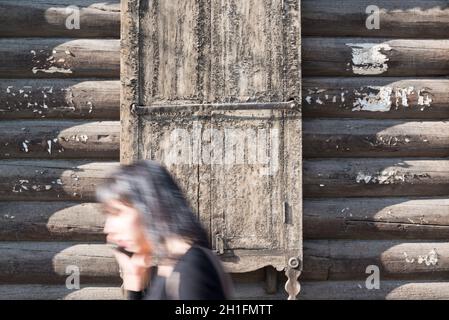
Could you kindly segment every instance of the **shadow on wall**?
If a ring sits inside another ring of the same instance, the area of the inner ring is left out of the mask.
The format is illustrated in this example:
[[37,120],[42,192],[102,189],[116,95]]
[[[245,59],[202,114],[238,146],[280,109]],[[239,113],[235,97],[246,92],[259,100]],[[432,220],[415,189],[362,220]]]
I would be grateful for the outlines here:
[[[431,287],[409,279],[447,280],[449,273],[447,238],[449,231],[447,190],[449,186],[449,164],[447,159],[449,139],[444,139],[444,119],[448,118],[447,79],[404,80],[397,78],[363,78],[341,79],[309,78],[304,81],[304,177],[304,197],[305,271],[301,279],[303,290],[302,298],[406,298],[411,290],[422,292],[420,298],[430,297],[435,290],[443,290],[440,282]],[[105,46],[96,40],[31,39],[18,43],[11,39],[1,39],[0,44],[0,61],[8,61],[8,65],[0,64],[0,78],[25,78],[0,81],[0,119],[9,121],[1,128],[0,171],[0,271],[0,283],[17,285],[16,297],[41,297],[59,298],[66,295],[65,283],[67,265],[80,266],[82,283],[119,284],[118,269],[109,249],[103,243],[102,225],[104,221],[93,198],[95,188],[117,164],[77,158],[118,159],[118,126],[112,123],[86,122],[82,119],[103,119],[118,120],[118,81],[108,81],[119,76],[119,47],[117,39]],[[77,34],[56,28],[65,12],[50,7],[46,9],[27,9],[2,21],[0,37],[45,36],[50,27],[55,36],[72,36]],[[105,20],[85,29],[85,36],[118,37],[117,16],[111,21],[105,15]],[[380,291],[364,289],[366,265],[378,265],[385,280]],[[71,298],[117,298],[116,292],[106,296],[103,288],[86,288],[84,292],[71,294]],[[0,4],[0,16],[8,17],[9,10],[22,11],[21,4]],[[37,24],[33,31],[18,28],[24,16]],[[93,10],[98,13],[93,1],[78,1],[90,8],[84,8],[85,18]],[[52,123],[41,118],[79,119]],[[350,63],[352,57],[349,51],[343,60]],[[315,120],[308,118],[324,116],[330,119]],[[57,284],[53,287],[38,285],[42,283]],[[98,79],[72,79],[80,77],[94,77]],[[75,159],[63,161],[50,161],[65,158]],[[417,121],[393,120],[413,118]],[[18,118],[38,120],[9,120]]]

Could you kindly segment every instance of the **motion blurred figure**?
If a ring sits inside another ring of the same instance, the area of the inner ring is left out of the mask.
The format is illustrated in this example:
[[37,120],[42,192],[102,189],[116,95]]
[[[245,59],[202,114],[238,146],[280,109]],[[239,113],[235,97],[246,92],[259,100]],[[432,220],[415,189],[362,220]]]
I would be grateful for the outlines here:
[[132,300],[219,300],[232,298],[233,290],[232,282],[228,274],[224,272],[221,262],[211,250],[207,234],[188,204],[179,186],[164,167],[153,161],[140,161],[130,165],[123,166],[111,176],[105,184],[97,188],[97,198],[102,203],[103,211],[106,215],[104,231],[107,235],[107,242],[117,245],[114,253],[119,265],[126,298]]

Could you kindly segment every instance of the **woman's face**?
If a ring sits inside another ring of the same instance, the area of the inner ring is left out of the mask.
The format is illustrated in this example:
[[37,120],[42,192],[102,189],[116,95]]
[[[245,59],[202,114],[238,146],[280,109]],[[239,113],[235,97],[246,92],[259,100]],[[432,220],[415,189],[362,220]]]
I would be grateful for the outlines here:
[[106,213],[106,219],[104,229],[104,233],[107,234],[107,242],[112,243],[124,248],[130,252],[144,254],[150,252],[150,244],[147,238],[145,230],[141,216],[137,210],[131,206],[121,201],[115,200],[111,200],[103,205],[104,212]]

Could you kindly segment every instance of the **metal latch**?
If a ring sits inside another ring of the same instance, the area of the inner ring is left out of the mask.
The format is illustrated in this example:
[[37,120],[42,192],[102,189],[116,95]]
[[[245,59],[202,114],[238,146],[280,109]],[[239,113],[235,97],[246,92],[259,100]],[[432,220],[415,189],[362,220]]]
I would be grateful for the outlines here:
[[220,234],[216,234],[215,238],[216,246],[216,253],[220,255],[224,254],[224,240],[222,235]]

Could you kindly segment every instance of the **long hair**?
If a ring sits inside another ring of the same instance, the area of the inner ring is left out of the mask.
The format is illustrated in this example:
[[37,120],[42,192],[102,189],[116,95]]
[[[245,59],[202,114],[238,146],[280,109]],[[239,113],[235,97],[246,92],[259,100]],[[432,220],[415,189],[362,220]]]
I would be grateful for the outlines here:
[[104,203],[112,199],[125,201],[134,207],[142,215],[146,230],[152,245],[156,259],[169,257],[164,243],[168,236],[178,235],[190,243],[199,245],[210,249],[210,243],[206,232],[193,212],[180,188],[174,179],[166,169],[155,161],[143,160],[130,165],[121,166],[117,171],[112,174],[105,184],[97,188],[97,199]]

